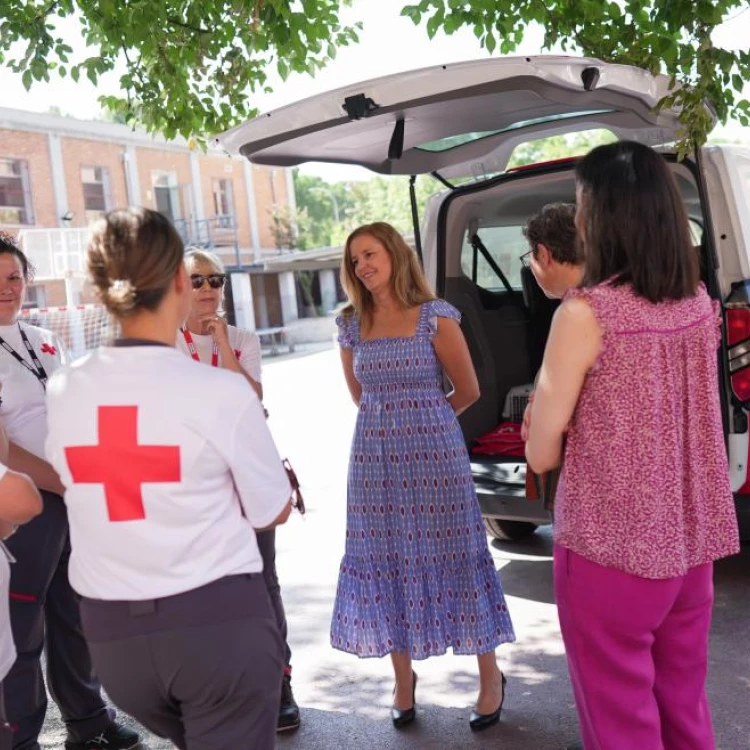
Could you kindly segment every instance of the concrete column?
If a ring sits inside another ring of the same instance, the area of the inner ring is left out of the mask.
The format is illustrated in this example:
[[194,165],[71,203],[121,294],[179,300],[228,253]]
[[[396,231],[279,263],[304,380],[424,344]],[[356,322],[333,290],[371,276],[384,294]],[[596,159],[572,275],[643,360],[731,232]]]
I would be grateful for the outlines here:
[[247,207],[251,234],[252,246],[254,253],[254,261],[259,262],[261,258],[261,246],[259,232],[259,226],[253,178],[253,168],[251,163],[246,158],[244,161],[244,176],[247,200]]
[[324,313],[330,313],[337,305],[337,294],[335,272],[333,269],[324,269],[319,272],[319,279],[322,305]]
[[293,272],[288,272],[278,274],[279,291],[282,313],[282,323],[285,325],[299,319],[295,280]]
[[194,215],[194,220],[203,220],[205,215],[199,157],[195,151],[190,151],[191,186],[193,199]]
[[122,157],[126,183],[128,203],[132,206],[142,206],[142,200],[137,163],[136,148],[131,145],[126,147]]
[[[61,219],[69,210],[64,166],[60,138],[57,134],[52,133],[48,133],[48,140],[50,156],[50,163],[54,195],[57,214],[57,221],[60,226],[66,226]],[[78,217],[83,220],[85,226],[85,217]]]
[[253,296],[249,273],[232,273],[230,276],[232,288],[232,296],[234,308],[236,326],[242,328],[253,331],[256,328],[253,304]]

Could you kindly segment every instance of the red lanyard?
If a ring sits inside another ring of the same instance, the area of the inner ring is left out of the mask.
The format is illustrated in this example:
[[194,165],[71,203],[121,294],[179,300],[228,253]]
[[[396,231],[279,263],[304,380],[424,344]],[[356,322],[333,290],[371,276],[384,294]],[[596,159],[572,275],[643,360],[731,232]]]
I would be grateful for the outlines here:
[[[187,327],[182,327],[181,331],[191,356],[195,361],[200,362],[200,357],[191,334]],[[211,366],[218,367],[218,350],[216,342],[214,340],[212,347]]]

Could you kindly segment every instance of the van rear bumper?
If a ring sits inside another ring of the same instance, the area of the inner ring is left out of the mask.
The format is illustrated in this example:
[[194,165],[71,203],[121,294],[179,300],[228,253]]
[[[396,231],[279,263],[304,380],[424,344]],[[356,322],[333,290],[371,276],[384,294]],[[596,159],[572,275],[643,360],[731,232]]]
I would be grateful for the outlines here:
[[516,458],[494,456],[490,457],[471,455],[471,466],[481,513],[484,517],[508,520],[530,522],[538,525],[550,523],[551,518],[540,499],[530,500],[526,498],[526,463]]

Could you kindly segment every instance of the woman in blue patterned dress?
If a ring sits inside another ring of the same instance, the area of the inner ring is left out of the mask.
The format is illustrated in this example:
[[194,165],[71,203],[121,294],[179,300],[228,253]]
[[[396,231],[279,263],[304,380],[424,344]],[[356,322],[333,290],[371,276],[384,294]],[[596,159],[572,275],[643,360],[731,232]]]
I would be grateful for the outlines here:
[[[467,451],[456,416],[476,401],[480,390],[455,307],[433,296],[413,251],[392,226],[379,222],[358,228],[347,239],[341,275],[350,303],[338,320],[342,362],[349,390],[359,409],[348,474],[346,551],[341,564],[331,632],[332,646],[363,658],[391,655],[395,676],[392,721],[397,728],[413,722],[416,678],[411,662],[447,652],[478,655],[480,693],[469,722],[472,729],[483,729],[499,721],[506,679],[496,664],[495,647],[515,638],[500,583],[488,547],[474,488]],[[443,389],[443,373],[450,381],[453,389],[447,396]]]

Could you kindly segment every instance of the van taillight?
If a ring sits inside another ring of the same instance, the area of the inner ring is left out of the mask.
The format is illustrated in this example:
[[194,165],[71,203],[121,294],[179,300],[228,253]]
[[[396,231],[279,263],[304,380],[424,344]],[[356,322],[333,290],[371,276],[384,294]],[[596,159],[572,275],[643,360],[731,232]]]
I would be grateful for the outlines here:
[[726,329],[731,387],[735,396],[744,406],[750,405],[750,306],[737,306],[726,308]]
[[727,343],[729,347],[733,347],[739,343],[750,339],[750,308],[742,307],[728,309],[726,318],[727,322]]

